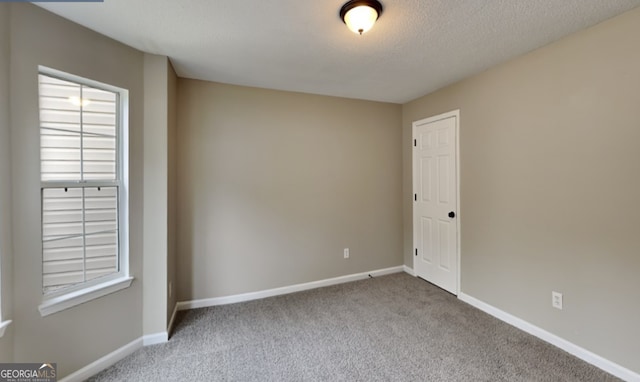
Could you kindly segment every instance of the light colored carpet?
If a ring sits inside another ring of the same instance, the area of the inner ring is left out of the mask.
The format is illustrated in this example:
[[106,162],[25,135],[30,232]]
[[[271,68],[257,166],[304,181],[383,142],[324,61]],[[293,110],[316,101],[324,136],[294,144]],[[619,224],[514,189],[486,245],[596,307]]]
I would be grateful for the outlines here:
[[393,275],[244,303],[192,310],[180,313],[174,334],[168,343],[143,348],[94,377],[93,381],[613,381],[617,379],[565,352],[496,319],[458,300],[453,296],[422,280],[401,273]]

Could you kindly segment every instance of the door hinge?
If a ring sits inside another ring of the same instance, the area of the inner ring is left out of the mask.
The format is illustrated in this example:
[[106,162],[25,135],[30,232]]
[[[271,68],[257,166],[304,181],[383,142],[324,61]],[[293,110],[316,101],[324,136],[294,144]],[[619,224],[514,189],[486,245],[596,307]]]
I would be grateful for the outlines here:
[[414,194],[414,201],[417,201],[417,194]]
[[414,144],[414,147],[417,147],[417,139],[414,139],[414,143],[413,141]]
[[415,256],[418,256],[418,250],[416,247],[415,252]]

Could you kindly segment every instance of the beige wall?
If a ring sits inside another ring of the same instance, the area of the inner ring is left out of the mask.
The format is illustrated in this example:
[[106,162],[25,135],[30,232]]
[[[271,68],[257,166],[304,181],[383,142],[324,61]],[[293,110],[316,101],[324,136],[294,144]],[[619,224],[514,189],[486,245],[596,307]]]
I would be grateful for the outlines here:
[[166,331],[175,305],[175,294],[169,295],[169,285],[175,277],[175,195],[176,191],[175,172],[176,121],[175,100],[177,77],[167,57],[144,53],[145,116],[144,127],[144,259],[143,313],[144,319],[143,327],[145,335],[161,333]]
[[[0,272],[0,303],[0,322],[12,319],[12,253],[11,216],[10,159],[10,136],[9,113],[10,109],[9,100],[9,73],[10,63],[9,59],[10,41],[9,17],[10,11],[10,5],[6,3],[0,3]],[[9,362],[13,360],[13,324],[6,329],[5,335],[0,339],[0,362]]]
[[[455,109],[461,109],[461,225],[462,233],[461,286],[463,292],[534,324],[634,371],[640,373],[640,298],[640,204],[638,200],[640,193],[640,53],[637,42],[640,31],[640,13],[638,9],[403,106],[403,142],[404,248],[405,264],[412,266],[411,247],[411,122]],[[564,311],[551,308],[551,290],[564,293]]]
[[143,330],[145,335],[154,334],[166,331],[167,325],[166,317],[167,305],[167,222],[168,158],[167,154],[168,136],[168,115],[167,111],[168,97],[168,78],[167,74],[168,60],[167,56],[160,56],[144,53],[144,164],[144,274],[143,297]]
[[177,300],[176,285],[176,260],[177,242],[176,238],[177,224],[177,191],[178,187],[177,178],[177,157],[176,153],[177,147],[177,104],[176,100],[177,94],[177,76],[173,67],[169,61],[166,69],[168,81],[168,103],[167,107],[168,121],[168,139],[167,152],[168,158],[167,193],[168,202],[167,217],[168,222],[167,231],[167,271],[166,276],[169,292],[166,315],[167,315],[167,325],[170,324],[171,316],[174,310]]
[[[137,51],[56,16],[32,5],[15,3],[11,5],[11,146],[18,149],[12,151],[12,203],[14,211],[12,219],[14,254],[14,349],[16,362],[50,361],[58,363],[59,374],[63,376],[80,368],[140,337],[142,333],[142,269],[143,113],[143,55]],[[37,80],[38,64],[128,89],[130,98],[130,268],[135,280],[130,288],[46,317],[41,317],[37,309],[42,299],[41,284],[40,199],[39,164],[38,93]]]
[[[401,165],[401,107],[397,105],[259,89],[180,79],[178,83],[178,124],[179,128],[178,171],[178,275],[180,300],[201,299],[267,289],[393,266],[402,265]],[[343,259],[344,247],[351,248],[351,259]]]

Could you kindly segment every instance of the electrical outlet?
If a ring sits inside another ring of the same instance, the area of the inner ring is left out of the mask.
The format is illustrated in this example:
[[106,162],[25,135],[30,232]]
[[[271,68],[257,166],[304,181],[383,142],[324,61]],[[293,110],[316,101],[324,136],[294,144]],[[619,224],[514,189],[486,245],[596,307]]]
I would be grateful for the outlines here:
[[348,259],[350,257],[350,253],[349,248],[345,248],[344,251],[344,259]]
[[552,291],[552,306],[555,308],[562,310],[563,308],[563,297],[562,293]]

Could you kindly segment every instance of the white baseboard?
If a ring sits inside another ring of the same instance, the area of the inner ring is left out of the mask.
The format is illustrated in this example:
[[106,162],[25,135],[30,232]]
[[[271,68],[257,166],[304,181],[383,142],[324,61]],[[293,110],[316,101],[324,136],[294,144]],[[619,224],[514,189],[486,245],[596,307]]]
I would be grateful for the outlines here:
[[143,346],[156,345],[154,344],[166,343],[168,340],[168,332],[163,332],[146,335],[142,336]]
[[61,379],[60,382],[82,382],[114,364],[139,349],[143,347],[143,338],[139,338],[126,345],[104,356],[79,370]]
[[409,268],[408,266],[404,265],[403,267],[403,271],[414,277],[416,277],[415,270],[414,272],[413,268]]
[[174,306],[174,308],[168,325],[167,330],[168,336],[170,337],[172,333],[175,320],[178,310],[178,304],[177,302]]
[[12,322],[12,320],[7,320],[5,321],[1,321],[0,324],[0,338],[3,337],[4,334],[6,329]]
[[243,302],[308,290],[323,287],[345,283],[365,279],[371,276],[376,277],[395,273],[404,272],[404,266],[394,267],[348,275],[339,277],[298,284],[289,286],[254,292],[228,296],[212,298],[184,301],[177,303],[178,310],[184,310]]
[[166,331],[148,335],[144,335],[142,338],[144,347],[146,346],[158,344],[168,342],[174,323],[178,308],[177,304],[176,302],[169,322]]
[[640,374],[626,368],[602,357],[592,352],[570,342],[560,337],[530,323],[490,305],[473,297],[461,292],[458,296],[459,299],[511,325],[545,341],[587,362],[617,377],[629,382],[640,382]]
[[83,381],[93,376],[116,363],[144,346],[154,345],[156,344],[168,342],[168,332],[162,332],[141,337],[106,355],[77,371],[61,379],[60,382],[70,382]]

